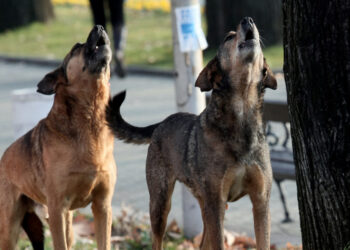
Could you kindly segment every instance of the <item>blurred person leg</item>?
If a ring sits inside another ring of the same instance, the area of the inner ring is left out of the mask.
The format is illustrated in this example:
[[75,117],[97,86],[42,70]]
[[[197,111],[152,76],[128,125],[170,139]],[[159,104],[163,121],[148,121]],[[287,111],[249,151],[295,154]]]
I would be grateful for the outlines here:
[[96,25],[102,25],[105,29],[106,31],[106,20],[104,8],[104,1],[102,0],[88,0],[90,1],[90,5],[92,12],[95,26]]
[[126,29],[124,23],[124,0],[109,0],[110,13],[113,32],[114,48],[114,56],[116,63],[115,71],[118,76],[122,78],[126,76],[126,72],[124,64],[124,51],[126,40]]

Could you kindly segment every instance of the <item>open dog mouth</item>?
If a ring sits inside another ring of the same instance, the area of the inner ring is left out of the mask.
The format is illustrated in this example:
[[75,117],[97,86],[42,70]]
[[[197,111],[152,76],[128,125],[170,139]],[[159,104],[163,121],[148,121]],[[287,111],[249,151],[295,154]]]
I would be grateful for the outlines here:
[[110,42],[107,35],[104,30],[98,30],[88,38],[88,43],[90,43],[90,49],[94,51],[94,52],[98,52],[99,50],[105,46],[109,46]]
[[244,41],[239,44],[239,48],[241,49],[249,47],[253,47],[254,46],[255,38],[253,30],[250,28],[246,31]]
[[100,47],[107,44],[106,43],[106,42],[103,36],[101,36],[97,42],[95,48],[95,52],[97,52],[99,48]]
[[90,72],[99,72],[110,63],[111,57],[110,41],[107,34],[104,30],[102,26],[96,25],[92,30],[89,35],[86,42],[87,46],[85,53],[85,58]]
[[245,41],[249,40],[254,39],[254,34],[252,30],[250,29],[249,29],[246,34],[245,39]]

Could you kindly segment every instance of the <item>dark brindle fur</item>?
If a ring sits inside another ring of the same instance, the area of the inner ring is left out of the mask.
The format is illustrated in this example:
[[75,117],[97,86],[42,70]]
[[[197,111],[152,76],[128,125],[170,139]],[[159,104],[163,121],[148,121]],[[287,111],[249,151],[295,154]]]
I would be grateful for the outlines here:
[[0,163],[0,250],[14,250],[21,226],[22,226],[36,250],[44,248],[44,235],[41,221],[35,212],[44,212],[47,205],[47,210],[44,214],[45,219],[48,213],[48,221],[53,241],[54,249],[59,250],[70,249],[73,242],[72,219],[72,210],[91,203],[94,216],[98,250],[110,249],[111,217],[111,203],[116,177],[116,168],[113,155],[114,136],[106,125],[105,114],[105,108],[110,98],[109,81],[110,76],[109,65],[111,58],[111,53],[107,35],[101,26],[95,26],[91,32],[85,44],[76,44],[68,54],[59,68],[45,76],[38,86],[38,92],[45,94],[55,94],[54,104],[47,117],[39,122],[37,126],[13,143],[5,152]]
[[206,66],[197,79],[196,84],[203,91],[213,90],[211,99],[206,109],[198,116],[185,113],[178,113],[170,116],[160,123],[144,128],[135,127],[125,122],[120,114],[120,107],[125,97],[125,92],[119,94],[113,98],[107,109],[107,121],[117,137],[127,142],[136,143],[150,143],[147,159],[146,170],[147,180],[150,196],[150,212],[153,235],[153,249],[161,249],[163,236],[170,207],[171,197],[176,179],[184,183],[191,191],[197,199],[201,208],[204,225],[204,232],[201,245],[201,249],[223,249],[223,222],[226,202],[235,201],[248,193],[253,204],[254,222],[258,249],[269,249],[270,220],[268,207],[272,177],[268,147],[265,141],[264,129],[262,119],[263,93],[266,87],[276,89],[277,82],[265,61],[259,44],[259,34],[251,18],[244,18],[238,27],[238,31],[229,33],[222,44],[216,57]]

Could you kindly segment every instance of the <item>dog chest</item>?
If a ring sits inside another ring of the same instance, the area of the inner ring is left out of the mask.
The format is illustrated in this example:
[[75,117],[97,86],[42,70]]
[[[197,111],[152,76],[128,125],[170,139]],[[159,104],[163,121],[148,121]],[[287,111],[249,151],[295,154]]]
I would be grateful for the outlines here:
[[244,181],[246,174],[246,170],[244,166],[240,166],[238,167],[234,167],[234,169],[230,169],[226,174],[224,178],[224,185],[228,191],[224,192],[227,193],[227,200],[228,202],[232,202],[237,200],[242,197],[245,193],[244,186]]
[[114,171],[110,172],[106,171],[90,171],[88,172],[71,172],[66,178],[67,183],[70,183],[66,187],[64,194],[66,206],[71,209],[75,209],[80,207],[84,207],[90,203],[93,199],[94,194],[102,187],[108,187],[115,182],[115,176],[113,173]]

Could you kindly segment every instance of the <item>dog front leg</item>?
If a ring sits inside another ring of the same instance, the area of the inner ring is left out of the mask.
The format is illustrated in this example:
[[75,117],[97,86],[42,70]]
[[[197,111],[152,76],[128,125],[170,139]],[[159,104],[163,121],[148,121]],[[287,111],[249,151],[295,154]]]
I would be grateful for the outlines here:
[[254,226],[257,244],[257,250],[265,250],[270,249],[270,217],[269,206],[269,202],[268,200],[260,201],[255,201],[255,203],[252,199],[253,205]]
[[225,210],[225,205],[219,198],[214,200],[207,200],[204,206],[204,211],[202,211],[203,220],[204,224],[204,228],[205,228],[201,245],[201,250],[224,250],[223,233],[223,221]]
[[[265,250],[270,249],[270,218],[269,203],[271,188],[272,178],[272,174],[271,169],[268,164],[268,160],[266,160],[267,163],[265,168],[262,168],[258,166],[253,166],[248,169],[249,177],[248,193],[250,198],[252,202],[253,207],[254,227],[257,244],[257,250]],[[265,172],[261,170],[265,169]]]
[[66,236],[67,246],[68,250],[70,250],[72,246],[73,242],[73,227],[72,229],[73,212],[71,211],[67,211],[65,214],[66,224],[65,222],[66,230]]
[[49,221],[48,219],[50,230],[52,235],[53,245],[55,250],[67,250],[66,236],[65,233],[66,232],[65,221],[66,219],[64,213],[61,208],[58,207],[53,205],[49,205],[48,207],[49,217]]
[[110,250],[111,224],[112,226],[112,213],[111,202],[109,199],[107,203],[107,201],[94,201],[92,205],[92,209],[94,217],[95,223],[95,228],[98,250]]

